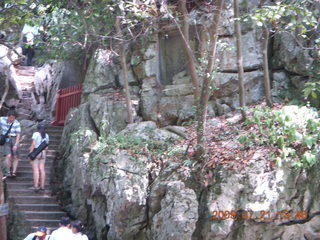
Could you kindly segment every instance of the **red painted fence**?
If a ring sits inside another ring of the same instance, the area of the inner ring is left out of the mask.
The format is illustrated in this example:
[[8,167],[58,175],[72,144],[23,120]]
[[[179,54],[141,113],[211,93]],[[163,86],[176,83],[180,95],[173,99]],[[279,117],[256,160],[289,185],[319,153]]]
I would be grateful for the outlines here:
[[56,106],[55,121],[51,124],[54,125],[64,125],[65,119],[68,113],[71,108],[79,106],[81,101],[82,85],[83,84],[78,84],[80,85],[75,85],[70,87],[58,90],[57,97]]

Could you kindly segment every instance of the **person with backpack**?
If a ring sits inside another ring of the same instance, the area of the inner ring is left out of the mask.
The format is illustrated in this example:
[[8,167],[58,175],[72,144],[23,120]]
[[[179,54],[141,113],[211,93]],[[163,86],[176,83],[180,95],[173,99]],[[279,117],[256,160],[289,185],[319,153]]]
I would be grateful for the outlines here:
[[76,221],[71,222],[71,228],[73,235],[74,233],[72,240],[89,240],[86,234],[82,233],[84,232],[84,227],[81,222],[80,220],[76,220]]
[[[7,117],[1,117],[0,120],[0,125],[1,135],[4,139],[3,146],[3,150],[4,154],[6,157],[6,171],[4,175],[7,176],[16,177],[16,173],[18,165],[18,150],[21,132],[21,128],[20,124],[18,120],[16,120],[17,116],[16,110],[12,109],[7,112]],[[11,165],[11,162],[11,158],[13,158],[13,161]]]
[[36,232],[30,234],[23,240],[47,240],[49,239],[47,233],[47,228],[43,226],[41,226],[37,228]]
[[[45,170],[46,152],[49,148],[47,146],[44,150],[39,153],[35,159],[31,161],[32,166],[33,170],[34,189],[36,192],[41,191],[45,191],[45,183],[46,175]],[[49,136],[46,132],[46,127],[44,123],[39,123],[37,127],[38,131],[33,133],[32,138],[32,143],[29,149],[31,153],[35,148],[37,148],[44,142],[49,143]],[[39,182],[39,177],[40,179],[40,185]]]

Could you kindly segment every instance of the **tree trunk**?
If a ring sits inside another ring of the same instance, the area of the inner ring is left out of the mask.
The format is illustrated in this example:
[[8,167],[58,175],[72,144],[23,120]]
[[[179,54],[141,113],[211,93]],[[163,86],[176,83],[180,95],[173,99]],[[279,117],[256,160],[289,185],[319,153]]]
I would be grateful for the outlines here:
[[[7,238],[7,229],[6,220],[6,216],[0,216],[0,240],[6,240]],[[5,203],[4,191],[3,182],[2,178],[3,178],[2,170],[0,168],[0,205]]]
[[188,13],[186,5],[186,0],[180,0],[180,7],[182,15],[182,35],[185,53],[187,54],[188,61],[188,65],[192,81],[193,87],[193,92],[196,104],[198,103],[200,94],[199,83],[199,79],[197,73],[195,56],[191,48],[190,41],[189,27],[188,18]]
[[269,66],[268,59],[268,53],[269,35],[269,31],[267,27],[265,26],[263,26],[263,42],[262,46],[263,62],[264,80],[265,93],[267,104],[268,106],[272,106],[271,92],[270,87]]
[[218,37],[218,29],[220,21],[224,0],[216,0],[216,7],[214,13],[213,24],[210,32],[211,36],[209,48],[208,63],[203,82],[200,100],[198,107],[197,122],[198,122],[197,129],[197,145],[196,154],[201,161],[205,153],[205,146],[204,131],[206,122],[207,110],[208,103],[209,97],[210,84],[212,79],[212,74],[215,63],[216,48]]
[[[131,100],[130,95],[128,80],[128,72],[126,58],[125,46],[124,42],[122,42],[120,48],[120,54],[121,66],[123,70],[124,74],[124,80],[123,78],[125,91],[127,110],[128,118],[128,123],[133,123],[133,117],[132,104]],[[121,17],[118,16],[116,19],[116,27],[117,33],[122,40],[123,41],[124,41],[120,23]]]
[[4,76],[5,80],[5,88],[4,92],[0,101],[0,109],[1,109],[4,103],[8,93],[9,89],[9,80],[8,78]]
[[[7,229],[6,220],[6,216],[0,216],[0,240],[6,240],[7,238]],[[0,101],[0,109],[2,108],[3,104],[4,103],[9,90],[9,79],[5,76],[4,75],[5,81],[5,89]],[[2,181],[3,175],[1,168],[0,171],[0,205],[5,203],[4,189],[3,184],[3,179]]]
[[246,117],[244,108],[245,106],[245,96],[244,75],[243,63],[242,46],[241,32],[240,21],[240,16],[239,9],[238,0],[234,0],[234,19],[235,17],[234,24],[236,38],[237,52],[237,62],[238,70],[239,98],[241,110],[241,112],[244,120]]

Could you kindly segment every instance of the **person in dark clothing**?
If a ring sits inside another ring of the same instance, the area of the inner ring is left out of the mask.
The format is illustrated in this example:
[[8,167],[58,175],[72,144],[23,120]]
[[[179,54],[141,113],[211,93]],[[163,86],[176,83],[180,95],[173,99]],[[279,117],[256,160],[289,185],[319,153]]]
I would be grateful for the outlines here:
[[32,61],[35,55],[34,44],[34,34],[30,32],[29,32],[24,35],[22,40],[23,44],[23,49],[22,53],[27,57],[27,63],[26,61],[27,66],[31,66],[32,65]]

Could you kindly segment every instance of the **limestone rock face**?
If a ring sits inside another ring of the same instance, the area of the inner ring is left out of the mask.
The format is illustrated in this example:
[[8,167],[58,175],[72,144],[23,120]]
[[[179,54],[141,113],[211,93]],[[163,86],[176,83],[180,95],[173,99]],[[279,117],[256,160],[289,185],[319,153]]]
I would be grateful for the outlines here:
[[[12,66],[10,59],[5,55],[8,54],[9,49],[3,45],[0,45],[0,52],[1,56],[5,56],[0,58],[0,94],[1,98],[4,92],[6,79],[10,80],[9,81],[9,91],[5,100],[5,102],[9,107],[15,105],[16,105],[16,100],[19,98],[20,94],[19,87],[14,80],[14,78],[16,74],[13,65]],[[18,59],[16,54],[12,54],[12,60]]]
[[273,61],[275,68],[283,68],[288,72],[303,76],[310,76],[312,73],[313,65],[316,64],[310,52],[312,51],[301,48],[297,43],[293,36],[287,33],[281,33],[276,35],[273,49],[275,54]]
[[151,231],[154,239],[168,240],[181,239],[187,240],[192,238],[192,235],[196,227],[196,223],[198,219],[198,204],[195,192],[191,189],[186,188],[183,182],[179,181],[172,181],[167,184],[166,188],[166,193],[164,197],[161,201],[161,209],[158,213],[154,215],[152,227]]
[[[102,149],[97,141],[97,135],[92,129],[92,118],[86,114],[91,114],[89,104],[84,104],[69,114],[66,126],[64,130],[64,140],[61,144],[63,157],[56,168],[63,180],[63,188],[57,188],[71,198],[70,204],[66,206],[71,215],[81,219],[89,219],[93,224],[89,227],[91,231],[96,233],[96,239],[132,239],[140,234],[155,235],[152,231],[144,234],[141,230],[146,223],[148,207],[148,193],[150,186],[149,178],[151,163],[148,157],[133,158],[127,150],[117,150],[108,154],[98,154]],[[193,232],[189,227],[194,228],[197,217],[197,207],[196,196],[193,190],[186,188],[182,182],[168,184],[168,194],[162,205],[168,209],[163,212],[159,212],[156,224],[160,224],[160,219],[170,212],[172,216],[172,223],[184,230],[185,234],[177,233],[173,236],[182,236],[187,240]],[[130,125],[118,134],[128,137],[139,137],[149,140],[165,141],[170,138],[179,138],[178,136],[164,129],[158,129],[153,122],[144,122]],[[179,203],[180,195],[185,198],[185,202],[180,202],[178,207],[173,207],[170,199]],[[184,216],[184,212],[191,207],[192,211]],[[166,239],[168,232],[159,239]],[[165,229],[165,221],[161,224]],[[158,228],[153,230],[158,231]]]
[[[61,146],[61,157],[57,162],[57,173],[64,183],[57,188],[68,203],[65,207],[71,215],[82,220],[87,224],[90,236],[99,240],[108,239],[136,239],[140,240],[147,239],[220,239],[235,240],[260,239],[267,240],[276,238],[280,240],[295,239],[303,239],[306,233],[316,234],[319,230],[320,218],[316,216],[304,221],[303,217],[318,213],[319,200],[318,191],[320,182],[318,178],[319,166],[306,170],[292,168],[292,163],[290,159],[283,162],[281,167],[271,167],[269,158],[261,151],[257,151],[251,158],[247,167],[242,169],[230,170],[227,166],[214,169],[212,183],[205,189],[195,182],[193,178],[182,173],[184,166],[179,162],[171,162],[155,171],[150,158],[146,155],[135,158],[129,150],[113,148],[112,142],[104,143],[93,128],[103,129],[99,125],[95,126],[92,119],[89,102],[70,112],[68,117]],[[121,131],[114,131],[114,137],[121,136],[127,138],[139,137],[148,142],[153,140],[161,142],[180,138],[165,129],[159,129],[153,121],[129,124]],[[232,210],[236,212],[237,220],[230,217],[221,219],[227,212],[231,214]],[[289,107],[285,110],[297,116],[298,108]],[[213,120],[208,124],[220,124],[218,120]],[[290,221],[285,216],[286,211],[290,212]]]
[[[209,192],[206,202],[207,211],[206,215],[216,218],[201,225],[201,239],[272,239],[278,236],[278,239],[304,239],[304,233],[316,231],[313,226],[319,224],[319,218],[317,217],[311,219],[302,225],[298,224],[302,220],[299,213],[316,212],[316,204],[314,200],[318,199],[316,191],[318,187],[318,183],[311,183],[307,180],[318,170],[315,169],[310,172],[291,169],[288,164],[282,168],[271,170],[264,170],[266,166],[255,160],[249,168],[246,168],[246,172],[240,172],[236,174],[225,171],[220,171],[221,182],[213,185]],[[222,221],[218,217],[220,211],[221,217],[227,210],[230,214],[232,210],[238,212],[237,219],[228,218]],[[283,224],[289,221],[284,215],[286,211],[291,212],[290,216],[291,224]],[[249,214],[248,210],[251,210],[252,216],[248,217]],[[242,229],[240,235],[236,229]],[[252,220],[244,220],[249,217]]]
[[125,128],[127,124],[127,112],[126,105],[125,101],[114,101],[111,96],[105,96],[97,94],[90,94],[88,100],[90,107],[90,115],[95,125],[99,130],[104,132],[105,135],[114,134]]
[[115,87],[116,77],[116,71],[115,67],[111,64],[110,65],[109,58],[110,54],[108,51],[104,50],[99,50],[94,54],[93,59],[90,63],[88,68],[85,80],[86,84],[84,86],[84,90],[83,88],[84,93],[92,93],[102,91],[100,90],[105,90],[109,88],[113,88]]
[[79,84],[81,83],[80,74],[81,72],[79,68],[80,64],[76,61],[64,61],[66,62],[54,63],[46,64],[39,68],[38,67],[34,77],[35,94],[34,93],[37,100],[32,109],[34,112],[37,120],[41,120],[45,119],[50,121],[54,118],[56,106],[57,92],[59,89],[68,87]]
[[[262,67],[261,41],[261,34],[257,31],[251,31],[242,35],[242,41],[243,47],[242,45],[243,57],[243,64],[244,70],[256,70]],[[218,44],[217,52],[218,62],[217,60],[218,70],[223,72],[226,71],[237,71],[237,64],[236,47],[235,38],[220,38],[222,44]]]

